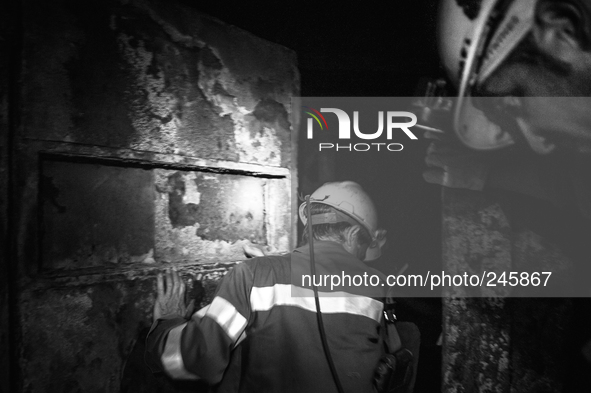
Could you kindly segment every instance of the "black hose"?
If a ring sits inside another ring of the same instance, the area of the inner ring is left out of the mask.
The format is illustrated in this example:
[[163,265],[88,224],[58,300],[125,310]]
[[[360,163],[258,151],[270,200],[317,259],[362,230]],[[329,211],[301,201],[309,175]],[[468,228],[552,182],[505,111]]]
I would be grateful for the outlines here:
[[337,373],[328,345],[321,312],[318,292],[318,288],[314,283],[315,271],[315,265],[313,245],[313,237],[311,215],[311,207],[310,196],[306,196],[306,200],[308,232],[308,237],[310,252],[310,265],[312,277],[311,282],[313,289],[316,307],[316,315],[323,349],[335,384],[339,393],[344,393],[344,391]]

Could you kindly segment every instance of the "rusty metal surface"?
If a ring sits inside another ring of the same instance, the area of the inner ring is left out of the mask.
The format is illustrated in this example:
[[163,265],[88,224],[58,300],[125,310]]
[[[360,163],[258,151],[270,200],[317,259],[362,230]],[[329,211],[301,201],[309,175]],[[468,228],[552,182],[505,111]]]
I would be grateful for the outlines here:
[[242,244],[249,243],[271,245],[278,249],[286,249],[289,222],[284,218],[288,211],[289,188],[284,185],[286,179],[262,178],[233,174],[222,174],[194,171],[181,171],[155,168],[151,169],[47,160],[43,160],[40,193],[42,208],[42,269],[76,269],[142,262],[146,264],[177,261],[237,260],[244,259]]
[[[466,298],[473,291],[481,291],[481,288],[466,288],[454,287],[444,300],[443,319],[444,340],[443,345],[443,391],[452,393],[475,392],[509,392],[510,380],[510,325],[505,308],[504,292],[501,288],[485,289],[489,296],[501,297],[491,300],[484,298]],[[465,190],[445,189],[443,203],[443,265],[446,272],[456,274],[470,273],[477,274],[484,270],[493,271],[510,270],[511,264],[510,251],[510,229],[509,224],[499,205],[478,193]]]
[[[585,320],[585,314],[577,314],[571,298],[515,298],[510,296],[539,294],[539,288],[526,287],[509,289],[498,287],[470,289],[455,288],[444,302],[443,392],[563,392],[569,386],[585,383],[574,369],[579,350],[572,346],[571,333],[580,322]],[[526,200],[529,205],[522,204],[519,196],[509,193],[485,193],[454,189],[444,189],[443,246],[444,270],[458,274],[465,272],[478,274],[483,271],[552,271],[556,288],[568,291],[568,283],[575,279],[577,255],[584,257],[588,254],[578,252],[575,247],[562,247],[560,232],[569,231],[556,222],[542,221],[543,226],[535,223],[541,216],[537,210],[530,211],[532,201]],[[471,291],[481,291],[487,298],[464,297],[476,293]],[[544,227],[557,227],[546,232]],[[577,238],[575,233],[568,239]]]
[[43,228],[42,269],[79,268],[109,264],[120,264],[144,261],[153,254],[154,242],[154,188],[153,173],[145,169],[44,160],[42,169],[41,194]]
[[[23,333],[26,338],[23,347],[23,372],[27,377],[24,382],[24,389],[29,392],[84,391],[119,392],[122,384],[122,374],[129,356],[137,342],[143,338],[150,323],[156,284],[153,274],[106,282],[96,282],[91,285],[82,285],[32,289],[26,292],[22,299],[22,310]],[[188,280],[188,291],[201,307],[211,301],[214,289],[219,279],[219,273],[208,275],[200,282]],[[184,279],[194,277],[190,271],[184,269],[181,274]],[[170,386],[170,391],[176,391],[169,382],[163,381],[160,386]],[[141,367],[142,363],[135,362],[134,367]],[[138,386],[143,386],[148,391],[141,381],[137,381]]]
[[[22,88],[22,129],[17,136],[15,154],[17,237],[16,279],[20,290],[18,344],[24,392],[128,391],[140,374],[128,373],[126,361],[150,322],[156,273],[175,264],[186,279],[204,275],[201,284],[190,283],[201,305],[210,300],[217,283],[234,262],[244,259],[243,244],[255,242],[287,251],[291,240],[291,183],[296,181],[290,141],[290,97],[299,95],[299,76],[294,52],[168,1],[137,0],[87,1],[83,2],[26,0],[24,4],[25,45]],[[146,383],[147,377],[136,387],[143,392],[184,390],[180,387]]]
[[285,48],[261,40],[247,33],[173,4],[163,6],[150,1],[120,2],[49,3],[30,1],[24,3],[28,27],[26,41],[24,80],[25,114],[28,119],[24,135],[33,139],[65,141],[90,145],[131,148],[137,150],[274,166],[290,166],[290,145],[289,100],[297,91],[299,82],[293,53]]

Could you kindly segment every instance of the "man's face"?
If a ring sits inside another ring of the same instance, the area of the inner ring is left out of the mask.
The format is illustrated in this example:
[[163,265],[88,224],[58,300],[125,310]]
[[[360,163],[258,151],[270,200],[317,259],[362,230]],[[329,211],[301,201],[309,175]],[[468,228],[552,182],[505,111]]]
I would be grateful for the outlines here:
[[588,52],[580,50],[574,55],[555,52],[561,49],[560,45],[553,45],[547,31],[533,30],[505,61],[476,91],[476,95],[484,97],[499,97],[497,105],[486,105],[486,107],[503,108],[493,113],[487,113],[492,119],[505,111],[517,114],[517,130],[508,130],[513,133],[520,132],[533,150],[539,153],[547,153],[556,148],[591,153],[591,57]]

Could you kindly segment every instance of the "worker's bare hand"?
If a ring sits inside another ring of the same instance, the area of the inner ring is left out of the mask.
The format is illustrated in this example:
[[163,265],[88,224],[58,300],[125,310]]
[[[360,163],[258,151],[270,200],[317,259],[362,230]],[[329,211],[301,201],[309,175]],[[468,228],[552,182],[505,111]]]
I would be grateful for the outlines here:
[[279,255],[278,250],[271,246],[262,245],[249,243],[243,244],[243,250],[247,258],[251,258],[260,257],[271,255]]
[[265,250],[262,249],[262,247],[251,244],[246,244],[242,246],[245,254],[248,258],[261,257],[265,256],[266,254]]
[[193,313],[194,307],[194,299],[187,305],[185,301],[185,295],[186,287],[185,283],[178,274],[177,270],[173,267],[166,270],[164,274],[159,273],[157,277],[157,297],[154,305],[153,316],[154,322],[158,319],[175,316],[182,317],[188,317]]

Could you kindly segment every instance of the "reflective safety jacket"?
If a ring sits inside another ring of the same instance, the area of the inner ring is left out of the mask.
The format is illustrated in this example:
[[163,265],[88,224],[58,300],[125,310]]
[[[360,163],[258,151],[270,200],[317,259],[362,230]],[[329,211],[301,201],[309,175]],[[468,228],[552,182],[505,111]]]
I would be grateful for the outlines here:
[[[234,267],[222,280],[211,304],[193,315],[191,319],[175,318],[156,321],[148,335],[146,359],[153,371],[163,370],[173,378],[188,379],[202,379],[218,387],[219,392],[337,392],[322,346],[317,321],[315,302],[309,281],[300,276],[310,274],[308,246],[294,250],[291,254],[250,259]],[[382,274],[366,265],[350,254],[339,243],[314,241],[314,250],[317,277],[325,278],[334,275],[345,279],[347,285],[319,285],[321,309],[328,343],[339,377],[345,391],[358,393],[373,392],[373,376],[384,349],[380,322],[386,290]],[[364,276],[368,286],[359,283]]]

